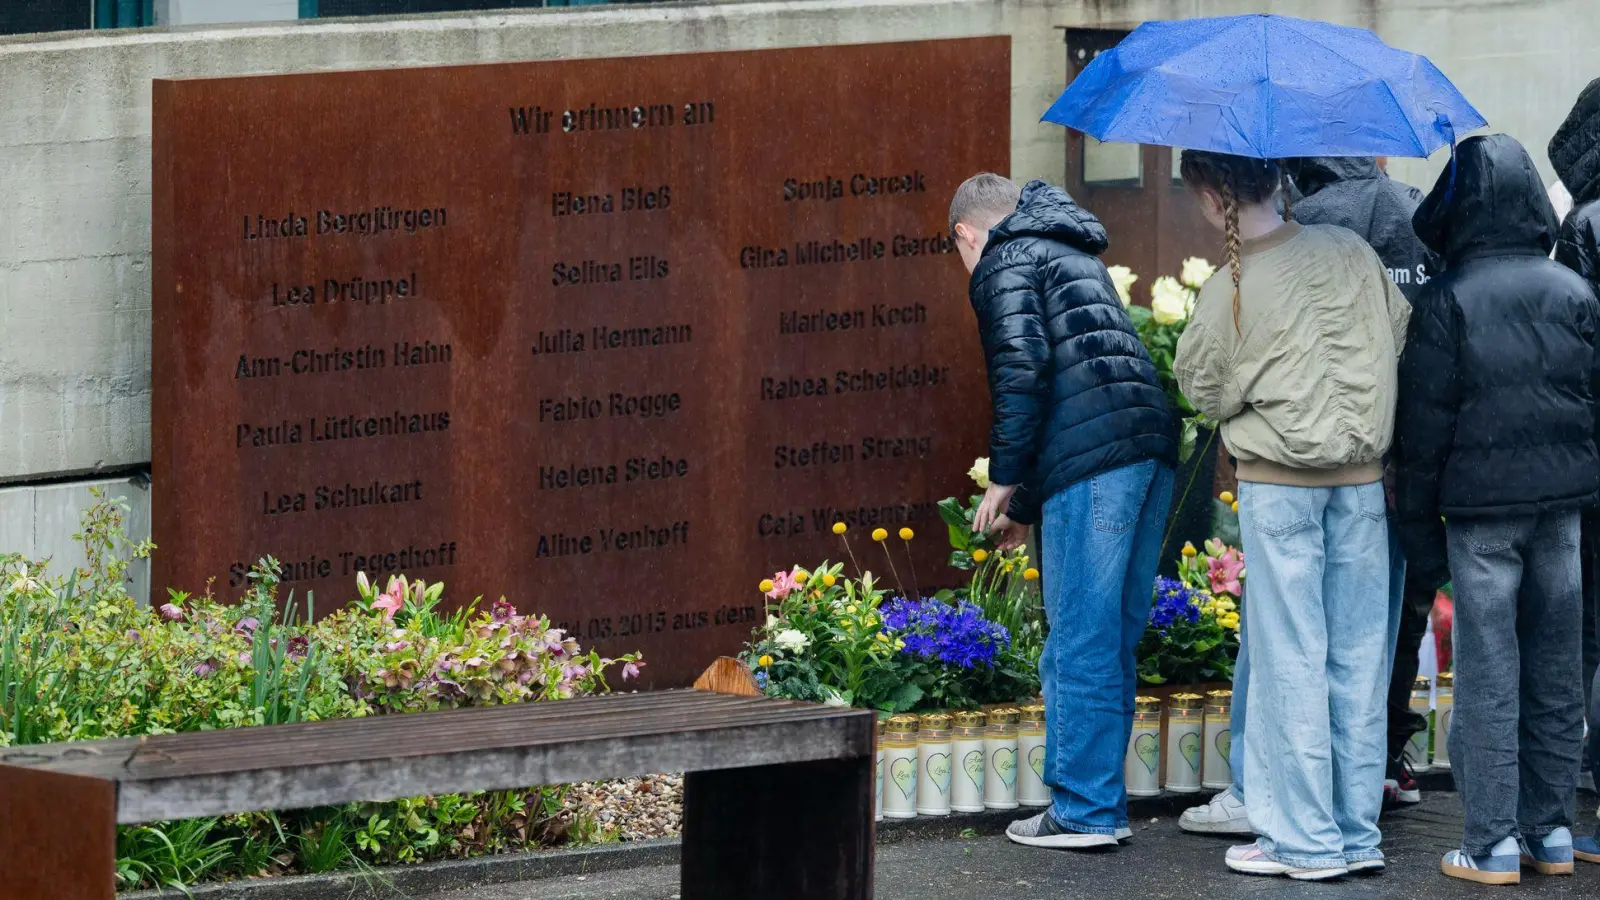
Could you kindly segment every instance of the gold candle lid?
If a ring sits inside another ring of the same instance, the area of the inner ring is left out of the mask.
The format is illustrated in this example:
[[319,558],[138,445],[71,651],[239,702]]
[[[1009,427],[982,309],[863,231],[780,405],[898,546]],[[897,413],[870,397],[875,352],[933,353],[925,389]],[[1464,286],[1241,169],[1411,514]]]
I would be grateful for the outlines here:
[[1035,704],[1021,706],[1019,710],[1022,722],[1033,723],[1044,723],[1046,713],[1044,706]]
[[1220,705],[1231,704],[1233,693],[1231,690],[1214,690],[1207,693],[1207,696],[1213,704]]
[[899,733],[910,733],[919,731],[920,721],[918,715],[902,714],[890,717],[887,724],[887,731]]
[[1414,681],[1413,685],[1413,689],[1419,691],[1428,691],[1431,687],[1431,681],[1425,676],[1418,675]]
[[1017,724],[1021,712],[1014,708],[999,708],[991,710],[987,713],[987,721],[989,725],[996,725]]
[[1437,686],[1443,688],[1453,688],[1453,672],[1442,672],[1437,677]]
[[1204,699],[1201,695],[1190,693],[1176,693],[1170,696],[1170,708],[1177,709],[1200,709],[1203,705]]
[[951,717],[943,713],[931,713],[920,716],[920,727],[922,731],[948,730],[951,726]]
[[954,714],[954,721],[956,726],[966,728],[981,727],[985,725],[985,717],[982,712],[972,711],[959,711]]
[[1149,713],[1160,712],[1160,699],[1156,697],[1142,696],[1135,697],[1135,708],[1136,712]]

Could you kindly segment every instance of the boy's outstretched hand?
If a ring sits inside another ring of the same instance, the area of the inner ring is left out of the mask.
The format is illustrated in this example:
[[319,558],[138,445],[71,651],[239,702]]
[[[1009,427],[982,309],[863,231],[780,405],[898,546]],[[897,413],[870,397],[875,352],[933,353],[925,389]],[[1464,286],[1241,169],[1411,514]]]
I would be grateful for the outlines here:
[[984,534],[993,533],[998,520],[1005,517],[1011,500],[1017,489],[1016,485],[1002,485],[991,483],[987,489],[974,515],[973,532]]

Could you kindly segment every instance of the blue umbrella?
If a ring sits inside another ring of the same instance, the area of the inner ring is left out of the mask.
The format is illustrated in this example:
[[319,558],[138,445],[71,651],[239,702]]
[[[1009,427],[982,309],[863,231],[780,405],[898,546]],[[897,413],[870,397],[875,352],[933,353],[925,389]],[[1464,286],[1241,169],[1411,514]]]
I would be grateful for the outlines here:
[[1041,118],[1109,141],[1165,145],[1270,159],[1312,156],[1423,156],[1487,122],[1426,57],[1391,48],[1367,30],[1274,15],[1247,15],[1145,23],[1091,62]]

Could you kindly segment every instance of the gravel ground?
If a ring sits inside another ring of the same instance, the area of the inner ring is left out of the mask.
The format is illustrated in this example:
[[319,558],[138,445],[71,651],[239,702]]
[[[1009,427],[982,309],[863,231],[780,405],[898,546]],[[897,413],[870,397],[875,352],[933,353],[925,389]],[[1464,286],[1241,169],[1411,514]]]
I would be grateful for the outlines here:
[[585,810],[604,827],[614,830],[617,839],[624,842],[679,836],[681,829],[683,793],[683,779],[681,775],[652,775],[638,778],[580,784],[575,786],[566,802],[567,808]]

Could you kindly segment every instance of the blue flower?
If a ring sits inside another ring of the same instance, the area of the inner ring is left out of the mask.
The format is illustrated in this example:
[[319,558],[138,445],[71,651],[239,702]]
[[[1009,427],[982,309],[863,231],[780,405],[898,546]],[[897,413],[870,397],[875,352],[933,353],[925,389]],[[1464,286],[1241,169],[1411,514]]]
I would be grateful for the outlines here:
[[764,670],[755,672],[754,679],[757,687],[763,691],[767,688],[769,679],[767,674]]
[[979,607],[965,601],[954,606],[935,599],[914,602],[901,598],[894,598],[886,605],[883,615],[885,632],[904,641],[903,653],[966,669],[993,664],[1001,650],[1009,646],[1010,636],[1006,629],[986,619]]
[[1197,592],[1176,580],[1167,578],[1158,578],[1155,583],[1154,598],[1149,616],[1149,624],[1159,629],[1163,632],[1180,618],[1192,623],[1198,621],[1200,613],[1196,600]]

